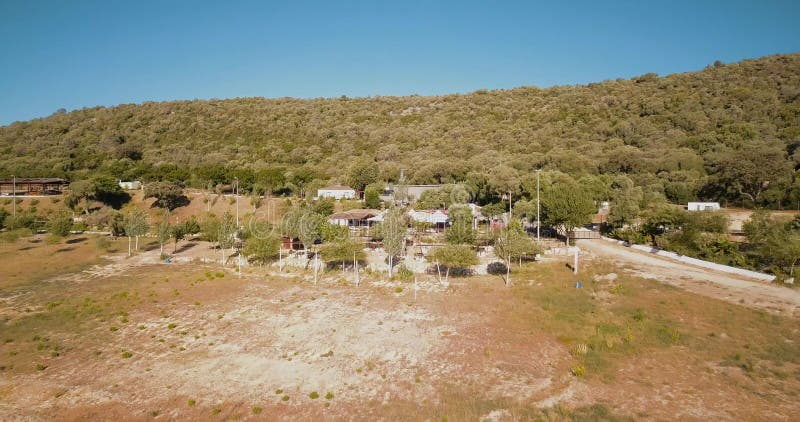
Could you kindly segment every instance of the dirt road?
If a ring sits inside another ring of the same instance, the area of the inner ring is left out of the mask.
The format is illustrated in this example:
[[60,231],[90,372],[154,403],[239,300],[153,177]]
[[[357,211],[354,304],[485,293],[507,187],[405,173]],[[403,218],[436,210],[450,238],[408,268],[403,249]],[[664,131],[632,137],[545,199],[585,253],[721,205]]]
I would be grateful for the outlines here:
[[582,252],[594,257],[609,259],[620,265],[625,271],[638,276],[663,282],[698,294],[793,317],[800,316],[800,291],[785,287],[752,280],[745,277],[724,273],[690,265],[636,250],[600,239],[577,241]]

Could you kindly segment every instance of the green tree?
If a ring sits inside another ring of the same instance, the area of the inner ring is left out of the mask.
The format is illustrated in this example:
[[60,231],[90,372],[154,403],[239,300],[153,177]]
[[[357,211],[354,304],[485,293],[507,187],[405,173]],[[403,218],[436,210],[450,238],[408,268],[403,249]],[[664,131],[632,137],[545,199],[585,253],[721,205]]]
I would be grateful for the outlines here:
[[227,260],[225,250],[233,247],[236,239],[235,238],[237,229],[234,216],[229,212],[225,212],[220,220],[218,228],[217,242],[221,251],[222,257],[222,266],[225,266]]
[[155,182],[146,184],[144,191],[145,198],[155,198],[153,205],[160,208],[171,211],[182,206],[188,205],[189,201],[187,197],[183,193],[183,189],[177,182]]
[[379,209],[381,205],[380,195],[383,190],[374,185],[370,185],[365,189],[364,198],[365,208],[374,209]]
[[464,268],[478,264],[478,259],[472,247],[465,245],[446,245],[435,248],[428,255],[429,260],[437,263],[437,265],[442,265],[446,267],[445,283],[449,281],[450,268]]
[[216,215],[210,214],[201,222],[200,227],[200,231],[203,239],[212,243],[217,243],[219,236],[220,225],[221,223],[219,218]]
[[175,225],[172,229],[170,234],[172,239],[174,240],[174,244],[173,253],[177,253],[177,244],[188,236],[192,236],[196,234],[201,232],[202,228],[194,216],[191,216],[189,219]]
[[797,263],[800,258],[800,232],[796,228],[795,220],[786,221],[772,218],[768,212],[762,210],[754,212],[751,216],[743,225],[743,230],[748,240],[746,247],[746,252],[750,259],[762,268],[765,268],[773,272],[781,272],[792,278]]
[[634,186],[633,181],[626,176],[618,176],[612,184],[611,195],[611,208],[608,217],[608,223],[614,227],[622,227],[627,225],[631,225],[636,223],[640,213],[640,204],[643,198],[643,193],[641,187]]
[[169,222],[169,220],[165,218],[164,220],[159,223],[156,227],[156,234],[157,240],[160,246],[160,253],[163,257],[164,253],[164,244],[168,242],[172,236],[173,226]]
[[508,268],[510,268],[512,261],[517,260],[521,261],[525,257],[534,255],[544,250],[526,234],[522,227],[518,222],[514,222],[500,231],[494,239],[494,245],[495,255],[506,261]]
[[512,195],[508,200],[513,201],[513,197],[519,195],[521,187],[521,182],[518,170],[506,165],[499,165],[490,170],[487,178],[489,189],[500,198],[504,195]]
[[5,228],[5,219],[11,215],[5,208],[0,208],[0,230]]
[[472,211],[468,206],[462,205],[452,205],[448,211],[448,215],[451,225],[446,229],[445,234],[446,241],[451,244],[463,244],[474,245],[476,238],[476,233],[473,227],[473,218]]
[[353,164],[348,171],[347,182],[351,187],[357,191],[363,191],[367,185],[377,182],[380,175],[380,170],[377,163],[370,160],[362,159]]
[[131,254],[131,239],[135,237],[135,250],[139,250],[139,237],[146,235],[149,230],[149,225],[147,221],[147,214],[142,210],[138,208],[131,208],[126,212],[124,222],[124,231],[129,240],[129,257]]
[[351,239],[345,238],[330,243],[326,243],[321,249],[321,254],[325,261],[331,263],[337,263],[341,264],[342,270],[344,272],[347,263],[351,263],[355,260],[362,260],[365,258],[365,254],[363,250],[363,245]]
[[349,228],[345,226],[342,226],[325,222],[320,228],[320,232],[323,242],[334,242],[349,238]]
[[681,227],[687,219],[687,213],[683,210],[667,204],[654,204],[643,213],[644,222],[642,226],[642,233],[650,238],[653,246],[659,247],[658,241],[658,237],[663,234],[677,229]]
[[311,202],[311,210],[316,213],[322,216],[330,216],[334,211],[334,206],[335,202],[333,198],[319,198]]
[[736,199],[743,198],[749,200],[751,204],[758,205],[762,203],[762,194],[772,186],[780,184],[789,185],[792,175],[792,165],[787,159],[785,150],[780,146],[761,142],[748,142],[738,149],[722,148],[708,155],[708,164],[710,172],[714,175],[711,186],[706,189],[727,192],[729,197]]
[[481,209],[482,214],[490,218],[494,218],[503,214],[508,211],[507,204],[496,202],[498,203],[491,203],[483,206]]
[[248,237],[245,242],[242,253],[248,261],[258,263],[261,265],[273,261],[279,254],[279,250],[281,243],[281,239],[274,233],[270,231],[266,231],[258,230],[256,234]]
[[405,244],[407,232],[407,224],[406,219],[401,209],[396,207],[390,209],[385,213],[384,218],[377,228],[377,231],[382,239],[384,249],[388,256],[389,276],[391,279],[393,272],[394,258],[402,253],[405,249]]
[[70,184],[70,188],[65,199],[67,206],[74,210],[89,214],[91,207],[90,201],[96,201],[117,208],[130,201],[130,195],[121,188],[115,179],[105,176],[97,176],[90,179],[79,180]]
[[574,181],[569,181],[555,184],[544,193],[541,198],[542,218],[543,222],[555,228],[566,237],[566,244],[569,245],[569,235],[574,229],[591,221],[591,215],[597,212],[595,205],[588,194]]
[[45,225],[45,229],[52,235],[60,237],[65,237],[69,235],[73,225],[73,220],[71,212],[64,210],[59,210],[50,214]]

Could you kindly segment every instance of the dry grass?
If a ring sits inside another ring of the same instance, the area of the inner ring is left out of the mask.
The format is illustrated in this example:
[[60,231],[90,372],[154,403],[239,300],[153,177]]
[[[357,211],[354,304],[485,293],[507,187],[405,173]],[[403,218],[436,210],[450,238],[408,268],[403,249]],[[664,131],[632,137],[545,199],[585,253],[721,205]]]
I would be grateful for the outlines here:
[[[60,275],[75,273],[96,264],[104,262],[102,256],[110,252],[97,247],[94,236],[77,235],[68,237],[56,244],[47,244],[43,235],[19,239],[15,242],[0,242],[0,289],[5,289],[16,286],[33,283]],[[126,247],[122,239],[111,243],[110,251],[119,251]]]
[[[95,413],[142,417],[155,410],[178,418],[243,417],[260,413],[286,419],[373,418],[416,420],[476,420],[487,415],[512,420],[611,420],[682,417],[755,419],[796,414],[800,381],[797,321],[694,295],[651,281],[621,275],[613,282],[592,282],[594,276],[616,271],[605,262],[586,262],[577,279],[559,262],[527,265],[513,274],[514,287],[506,288],[498,277],[459,278],[447,291],[421,292],[418,301],[396,296],[366,277],[361,287],[324,281],[315,287],[300,277],[275,277],[250,273],[241,278],[210,265],[146,265],[104,278],[55,278],[59,271],[75,271],[100,259],[90,240],[76,244],[75,268],[21,271],[12,282],[0,287],[0,369],[0,398],[11,406],[0,411],[28,409],[24,415],[46,418],[58,416],[65,403],[72,403],[70,416],[79,419]],[[35,249],[19,250],[22,242],[1,250],[11,261],[32,263],[50,250],[38,243]],[[579,365],[586,373],[580,377],[569,374]],[[672,398],[666,401],[647,398],[657,395]],[[97,391],[108,391],[108,398],[98,398]],[[669,403],[683,403],[679,410]]]

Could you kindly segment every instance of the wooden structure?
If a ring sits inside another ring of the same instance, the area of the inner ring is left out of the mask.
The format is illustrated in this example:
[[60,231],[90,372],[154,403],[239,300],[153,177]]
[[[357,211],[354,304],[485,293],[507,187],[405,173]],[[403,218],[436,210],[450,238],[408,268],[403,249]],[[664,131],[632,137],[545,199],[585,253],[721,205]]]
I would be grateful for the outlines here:
[[0,193],[6,196],[15,195],[38,195],[61,194],[65,187],[69,185],[69,181],[59,178],[8,178],[6,179],[0,179]]
[[371,209],[355,209],[353,210],[345,211],[332,214],[327,221],[332,224],[342,226],[346,226],[352,229],[365,228],[372,226],[376,222],[369,220],[381,213],[379,210]]
[[599,239],[601,236],[599,232],[594,230],[588,229],[584,227],[579,227],[570,232],[569,233],[569,238],[574,240],[581,239]]

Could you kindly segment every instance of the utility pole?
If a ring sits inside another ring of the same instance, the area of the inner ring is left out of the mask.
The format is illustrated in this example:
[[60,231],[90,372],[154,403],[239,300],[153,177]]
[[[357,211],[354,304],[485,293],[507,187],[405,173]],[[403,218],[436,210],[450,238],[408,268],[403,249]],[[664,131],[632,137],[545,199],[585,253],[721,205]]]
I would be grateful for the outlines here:
[[319,254],[315,252],[314,259],[314,284],[316,287],[317,283],[318,265],[318,256]]
[[578,250],[576,246],[576,252],[575,250],[573,269],[573,274],[577,275],[578,271],[579,259],[579,248]]
[[540,216],[540,175],[541,169],[537,169],[536,171],[537,175],[537,242],[541,241],[540,240],[540,227],[541,223]]
[[356,286],[359,286],[360,282],[358,263],[358,262],[356,258],[356,254],[354,251],[354,273]]
[[510,190],[509,191],[508,195],[509,203],[509,208],[507,224],[509,225],[511,224],[512,214],[512,194]]
[[239,227],[239,206],[238,199],[239,185],[239,181],[238,177],[234,179],[235,185],[234,189],[234,193],[236,205],[236,221],[237,231]]
[[16,214],[16,198],[15,200],[16,192],[16,179],[15,175],[12,175],[12,180],[13,178],[12,185],[12,197],[13,197],[12,201],[13,205],[13,215],[15,218]]

